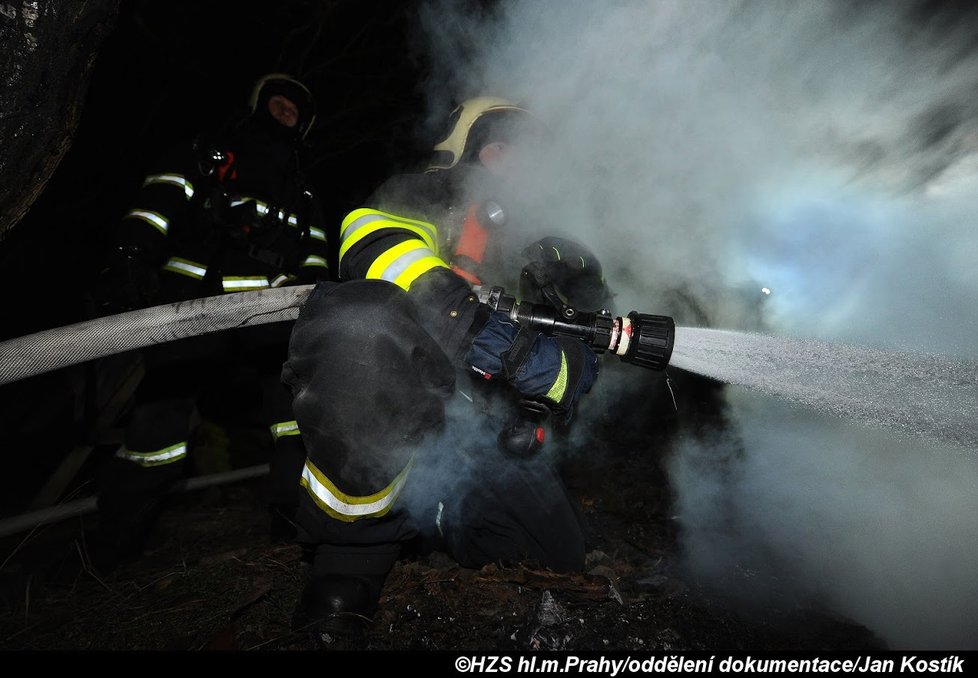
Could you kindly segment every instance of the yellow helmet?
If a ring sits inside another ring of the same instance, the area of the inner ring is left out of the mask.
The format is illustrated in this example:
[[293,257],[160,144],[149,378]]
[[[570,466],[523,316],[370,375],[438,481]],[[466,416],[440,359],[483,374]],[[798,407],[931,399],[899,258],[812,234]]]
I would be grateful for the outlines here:
[[449,169],[457,165],[464,155],[469,144],[471,132],[475,123],[488,114],[515,112],[527,116],[535,122],[540,123],[529,111],[506,99],[492,96],[481,96],[466,100],[454,109],[449,118],[450,131],[444,140],[434,146],[435,157],[429,166],[429,170]]
[[310,90],[302,83],[290,75],[282,73],[270,73],[259,78],[254,85],[248,103],[251,115],[263,116],[267,113],[264,108],[269,98],[277,94],[283,95],[295,104],[299,111],[299,118],[296,128],[297,137],[303,138],[307,135],[312,126],[316,116],[315,100]]

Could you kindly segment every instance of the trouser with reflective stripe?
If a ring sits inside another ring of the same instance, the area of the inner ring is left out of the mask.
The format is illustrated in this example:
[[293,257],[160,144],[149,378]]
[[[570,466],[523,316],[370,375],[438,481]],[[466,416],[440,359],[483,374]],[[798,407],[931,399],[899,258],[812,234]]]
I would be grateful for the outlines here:
[[136,551],[157,518],[164,497],[172,484],[183,475],[189,448],[191,425],[203,364],[198,361],[173,361],[162,365],[154,364],[160,357],[159,350],[145,353],[147,372],[136,392],[124,434],[123,446],[102,466],[97,480],[100,535],[105,541],[126,552]]
[[251,385],[263,425],[271,434],[260,434],[262,444],[272,441],[267,501],[291,514],[298,503],[299,481],[305,450],[294,426],[290,394],[281,384],[280,372],[286,349],[282,341],[289,327],[276,332],[206,336],[167,344],[144,352],[148,371],[135,394],[122,448],[101,468],[98,480],[99,492],[100,530],[107,539],[123,542],[142,537],[151,527],[159,513],[164,498],[172,484],[184,475],[188,455],[192,453],[192,438],[195,409],[209,418],[215,403],[229,397],[227,380],[238,376]]
[[263,407],[268,420],[274,447],[271,459],[268,483],[268,503],[289,518],[293,518],[299,502],[301,489],[299,483],[306,452],[291,406],[291,393],[281,381],[280,362],[277,369],[263,377],[262,384]]
[[[544,459],[520,460],[503,457],[492,443],[467,453],[452,448],[426,450],[429,454],[415,459],[402,490],[388,513],[381,516],[342,521],[326,512],[308,491],[302,499],[297,520],[301,539],[314,553],[314,574],[374,575],[388,572],[393,565],[402,546],[408,544],[445,551],[463,566],[480,567],[490,563],[507,564],[527,562],[558,571],[578,571],[584,568],[585,543],[580,517],[557,471]],[[342,477],[332,484],[342,489]]]

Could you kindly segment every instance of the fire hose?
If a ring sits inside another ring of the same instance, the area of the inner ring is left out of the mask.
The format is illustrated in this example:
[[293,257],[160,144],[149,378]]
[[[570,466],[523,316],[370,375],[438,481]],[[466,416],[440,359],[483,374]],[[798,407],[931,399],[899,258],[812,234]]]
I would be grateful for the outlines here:
[[196,299],[107,316],[0,342],[0,385],[80,363],[148,346],[209,333],[281,321],[296,320],[300,307],[314,286],[306,285],[235,293]]
[[[313,286],[304,285],[213,296],[136,310],[86,321],[0,342],[0,385],[87,361],[148,346],[209,333],[296,319],[300,308]],[[665,369],[671,356],[675,332],[673,318],[633,312],[623,317],[614,316],[608,311],[582,312],[565,305],[561,307],[518,301],[499,287],[479,289],[480,301],[525,326],[551,336],[571,337],[582,340],[598,353],[611,352],[625,362],[655,370]]]

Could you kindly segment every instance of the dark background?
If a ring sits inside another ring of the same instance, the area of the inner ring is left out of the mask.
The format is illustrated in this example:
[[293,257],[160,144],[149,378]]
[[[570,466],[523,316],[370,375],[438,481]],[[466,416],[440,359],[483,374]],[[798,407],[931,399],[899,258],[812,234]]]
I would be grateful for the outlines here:
[[315,94],[319,115],[308,139],[309,170],[333,218],[358,200],[395,167],[417,152],[416,120],[423,107],[419,85],[423,81],[424,57],[412,46],[417,2],[319,2],[290,0],[264,3],[122,0],[115,28],[99,50],[74,142],[38,202],[0,246],[4,274],[30,287],[12,299],[3,328],[4,338],[63,324],[80,312],[66,299],[90,282],[97,258],[154,160],[172,144],[219,127],[244,110],[253,84],[261,75],[271,72],[295,73]]
[[[325,205],[328,224],[335,224],[389,174],[418,160],[433,142],[421,123],[426,114],[423,93],[428,62],[419,41],[418,0],[391,2],[352,0],[284,0],[276,2],[121,0],[113,26],[98,52],[72,144],[31,210],[0,243],[0,270],[9,284],[4,294],[0,341],[91,318],[89,293],[116,227],[154,161],[173,144],[216,129],[243,114],[254,82],[267,72],[293,73],[311,89],[317,101],[317,120],[307,139],[307,170]],[[22,510],[68,449],[88,436],[83,366],[46,374],[0,387],[0,446],[5,452],[6,480],[0,481],[0,515]]]

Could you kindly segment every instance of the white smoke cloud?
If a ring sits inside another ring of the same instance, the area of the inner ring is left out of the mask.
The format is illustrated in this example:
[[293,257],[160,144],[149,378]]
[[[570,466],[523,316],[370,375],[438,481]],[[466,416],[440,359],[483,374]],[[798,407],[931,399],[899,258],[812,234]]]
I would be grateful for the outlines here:
[[[452,101],[487,92],[523,101],[550,124],[556,141],[543,170],[518,183],[544,206],[533,222],[542,234],[558,229],[590,245],[603,261],[619,310],[673,314],[680,322],[861,344],[978,358],[978,235],[972,223],[978,211],[977,57],[968,48],[969,23],[935,21],[908,4],[823,2],[723,3],[701,0],[626,2],[514,0],[474,15],[461,11],[471,3],[433,2],[420,18],[432,63],[431,115],[441,116]],[[701,554],[709,554],[714,576],[734,570],[746,552],[763,553],[781,585],[863,623],[896,647],[978,647],[970,630],[978,605],[968,573],[978,570],[975,455],[890,436],[730,390],[746,452],[726,501],[696,501],[714,482],[690,448],[680,453],[673,467],[691,563],[703,575]],[[722,531],[733,515],[737,529]]]

